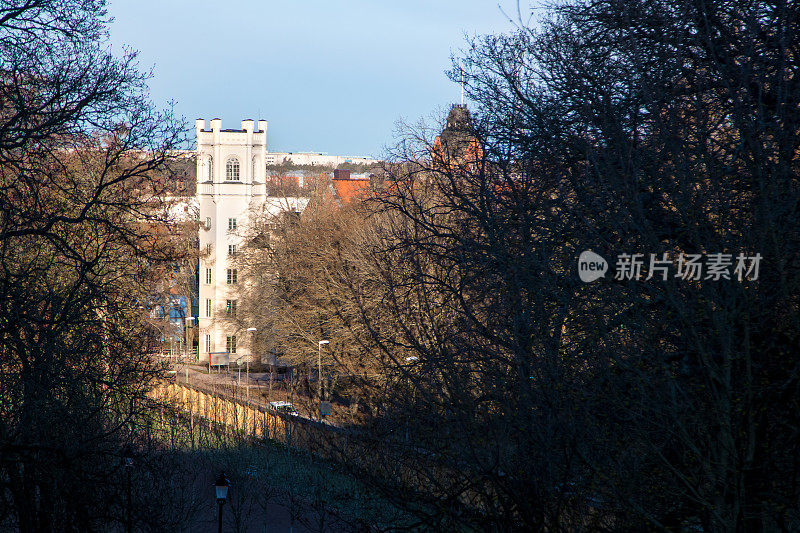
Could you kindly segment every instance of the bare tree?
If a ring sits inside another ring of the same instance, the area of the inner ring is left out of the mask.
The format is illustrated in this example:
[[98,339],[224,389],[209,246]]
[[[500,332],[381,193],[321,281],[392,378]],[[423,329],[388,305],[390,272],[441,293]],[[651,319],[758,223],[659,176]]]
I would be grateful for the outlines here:
[[120,450],[133,433],[122,429],[140,423],[150,381],[161,373],[147,355],[152,341],[138,307],[149,296],[154,266],[176,257],[158,227],[169,228],[169,222],[149,173],[162,167],[166,154],[182,140],[182,128],[167,114],[158,113],[147,100],[145,76],[137,70],[135,53],[113,57],[107,47],[107,17],[102,0],[19,0],[0,5],[0,289],[0,475],[3,524],[22,531],[87,530],[123,519],[108,513],[122,497]]
[[[467,128],[450,121],[437,142],[424,132],[408,140],[381,202],[386,220],[373,253],[383,309],[398,319],[385,322],[364,305],[361,318],[376,353],[400,375],[410,354],[408,378],[420,402],[411,410],[420,427],[411,429],[414,448],[401,469],[387,469],[388,478],[416,475],[417,485],[467,507],[433,513],[430,518],[478,524],[487,515],[492,523],[543,529],[600,528],[738,530],[790,530],[797,527],[795,398],[797,385],[796,336],[798,113],[796,10],[785,3],[573,2],[557,8],[538,32],[522,26],[517,33],[472,40],[462,70],[452,72],[478,106],[475,123]],[[672,257],[666,280],[646,262],[641,280],[623,278],[584,286],[576,277],[576,256],[588,248],[612,259],[621,253]],[[675,277],[680,254],[730,254],[730,280],[705,272],[699,279]],[[402,416],[375,420],[379,447],[396,438]],[[737,256],[762,256],[760,275],[737,275],[734,268]],[[399,410],[410,396],[402,386],[390,396]],[[419,459],[421,449],[436,457],[426,471]],[[470,136],[482,150],[468,149]],[[353,301],[366,302],[361,289]]]
[[[297,353],[313,349],[310,341],[333,329],[375,374],[368,382],[374,408],[361,423],[359,457],[341,456],[395,502],[406,505],[427,526],[549,530],[612,529],[792,530],[797,528],[797,393],[798,137],[797,10],[790,4],[608,1],[561,4],[536,32],[521,22],[517,32],[472,40],[459,70],[453,72],[477,107],[472,123],[458,107],[443,129],[409,132],[362,228],[339,240],[338,228],[301,229],[287,276],[285,334],[302,340]],[[619,254],[644,254],[643,276],[583,284],[575,273],[578,254],[588,248],[613,261]],[[681,254],[729,254],[729,280],[705,272],[697,279],[676,276]],[[734,270],[738,255],[762,257],[760,275]],[[666,279],[648,261],[668,256]]]

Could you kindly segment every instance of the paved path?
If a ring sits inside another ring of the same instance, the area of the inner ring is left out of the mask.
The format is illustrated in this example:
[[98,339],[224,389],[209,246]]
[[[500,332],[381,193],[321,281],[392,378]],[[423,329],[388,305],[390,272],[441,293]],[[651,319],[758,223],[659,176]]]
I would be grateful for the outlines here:
[[[266,512],[262,509],[251,510],[247,513],[246,522],[239,531],[250,533],[261,533],[265,532],[274,533],[309,533],[313,531],[304,526],[295,519],[294,524],[288,506],[277,504],[270,504]],[[215,504],[208,508],[208,518],[203,520],[196,532],[201,533],[216,533],[218,529],[218,517]],[[235,531],[235,526],[230,510],[227,505],[223,513],[223,531]],[[312,521],[310,516],[302,516],[300,521]]]

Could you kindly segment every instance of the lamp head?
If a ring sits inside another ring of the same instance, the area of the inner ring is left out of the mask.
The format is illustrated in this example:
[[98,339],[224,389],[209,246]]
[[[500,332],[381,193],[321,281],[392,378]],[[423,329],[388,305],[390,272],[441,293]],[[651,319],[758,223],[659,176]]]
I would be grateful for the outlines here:
[[219,504],[224,504],[227,498],[228,490],[230,486],[230,482],[229,481],[223,471],[215,483],[215,491],[217,500]]
[[125,467],[132,467],[134,463],[134,455],[131,446],[127,444],[123,450],[122,455]]

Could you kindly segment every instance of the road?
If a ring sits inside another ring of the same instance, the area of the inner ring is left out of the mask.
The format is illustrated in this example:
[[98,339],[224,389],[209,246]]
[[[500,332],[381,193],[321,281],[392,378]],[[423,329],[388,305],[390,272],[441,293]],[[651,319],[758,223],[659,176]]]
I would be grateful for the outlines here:
[[[266,399],[263,393],[267,393],[269,373],[250,373],[249,377],[243,369],[240,376],[238,369],[227,371],[223,369],[220,374],[213,370],[211,374],[201,365],[177,363],[173,367],[176,372],[176,381],[180,383],[187,383],[187,369],[188,371],[188,384],[198,384],[210,388],[221,386],[220,392],[229,396],[235,396],[227,391],[226,388],[239,385],[241,389],[237,395],[237,399],[247,398],[250,402],[269,409],[269,401],[287,401],[292,402],[300,417],[315,421],[317,417],[316,411],[309,409],[304,409],[303,402],[295,401],[283,390],[273,387],[272,398]],[[335,426],[339,424],[330,419],[324,419],[324,423]],[[276,387],[279,382],[277,382],[272,386]],[[247,389],[249,383],[249,396]],[[261,378],[267,378],[266,382]]]

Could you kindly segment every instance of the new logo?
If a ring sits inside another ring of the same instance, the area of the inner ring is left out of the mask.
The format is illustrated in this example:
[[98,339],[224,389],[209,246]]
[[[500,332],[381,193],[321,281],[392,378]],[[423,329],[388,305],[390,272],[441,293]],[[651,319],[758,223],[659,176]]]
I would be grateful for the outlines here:
[[586,250],[580,254],[578,261],[578,271],[580,279],[586,283],[594,281],[604,276],[608,269],[608,263],[603,257],[595,253],[590,250]]

